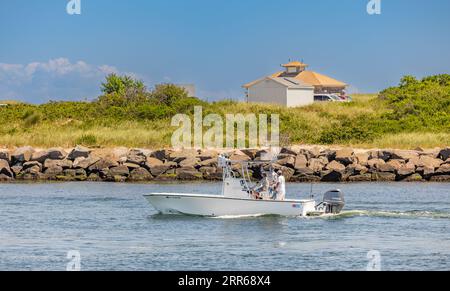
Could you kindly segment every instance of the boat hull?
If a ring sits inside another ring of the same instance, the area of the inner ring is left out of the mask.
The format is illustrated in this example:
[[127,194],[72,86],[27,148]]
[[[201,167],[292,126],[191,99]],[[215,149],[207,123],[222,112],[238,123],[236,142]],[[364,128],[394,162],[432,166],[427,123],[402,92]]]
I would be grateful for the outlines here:
[[178,214],[213,217],[234,216],[248,216],[269,215],[292,216],[305,216],[309,213],[315,211],[315,200],[287,200],[283,201],[228,198],[223,196],[213,195],[177,194],[168,194],[162,193],[160,194],[151,194],[145,196],[149,203],[153,205],[157,211],[163,214]]

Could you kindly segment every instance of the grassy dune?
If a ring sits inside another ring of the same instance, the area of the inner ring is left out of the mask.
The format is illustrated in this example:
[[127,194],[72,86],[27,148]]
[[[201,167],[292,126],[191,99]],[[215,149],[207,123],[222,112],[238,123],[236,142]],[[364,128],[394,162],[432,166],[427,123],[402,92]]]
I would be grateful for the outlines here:
[[[0,120],[2,124],[0,131],[0,147],[10,147],[28,145],[45,148],[54,146],[71,147],[78,144],[83,144],[88,146],[111,147],[116,146],[156,148],[170,146],[170,140],[172,133],[176,128],[170,127],[170,116],[159,118],[146,119],[142,118],[114,118],[114,114],[95,114],[95,112],[87,112],[94,103],[57,104],[53,107],[63,107],[56,110],[50,105],[34,106],[11,104],[5,107],[0,107]],[[378,101],[377,95],[354,95],[354,103],[318,103],[307,107],[288,109],[272,105],[252,104],[225,101],[209,104],[198,104],[204,106],[204,113],[232,114],[243,113],[269,114],[278,113],[281,117],[281,132],[289,137],[290,143],[303,144],[329,144],[367,148],[398,148],[413,149],[420,146],[426,148],[441,147],[450,145],[450,132],[422,129],[411,132],[390,133],[388,129],[383,129],[380,133],[372,135],[367,139],[364,127],[366,122],[371,126],[373,120],[385,114],[389,113],[390,109]],[[343,126],[350,127],[349,135],[345,134],[336,138],[333,134],[343,131]],[[362,125],[363,129],[359,135],[354,133],[359,131]],[[331,134],[330,139],[327,134]]]

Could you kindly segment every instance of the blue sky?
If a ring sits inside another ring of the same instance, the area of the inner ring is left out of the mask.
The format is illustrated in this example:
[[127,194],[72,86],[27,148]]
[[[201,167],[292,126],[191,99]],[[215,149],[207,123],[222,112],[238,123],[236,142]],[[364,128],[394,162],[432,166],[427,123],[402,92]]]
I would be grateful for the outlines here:
[[449,72],[450,64],[450,0],[382,0],[382,15],[368,15],[366,11],[367,0],[134,0],[81,0],[83,14],[70,16],[66,12],[67,0],[0,0],[0,99],[17,99],[37,103],[53,100],[77,100],[95,98],[99,93],[100,82],[108,72],[128,73],[143,79],[149,87],[160,82],[195,83],[200,97],[210,100],[225,98],[240,99],[243,95],[242,84],[279,70],[279,65],[291,59],[303,59],[311,69],[349,83],[352,91],[375,92],[392,85],[396,85],[404,74],[420,76]]

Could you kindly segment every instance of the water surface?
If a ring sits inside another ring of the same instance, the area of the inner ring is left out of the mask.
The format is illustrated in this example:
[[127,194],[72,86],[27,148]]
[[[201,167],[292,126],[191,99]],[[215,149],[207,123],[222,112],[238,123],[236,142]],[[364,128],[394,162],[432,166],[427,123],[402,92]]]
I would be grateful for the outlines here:
[[[152,192],[219,193],[221,185],[216,183],[198,184],[120,184],[98,183],[58,183],[54,184],[0,184],[0,270],[65,270],[69,261],[66,257],[68,251],[75,250],[81,252],[81,270],[365,270],[369,262],[367,255],[369,251],[377,251],[381,256],[381,269],[386,270],[450,270],[450,184],[416,183],[392,183],[326,184],[314,185],[313,192],[318,199],[325,191],[336,187],[345,191],[347,203],[346,211],[337,217],[313,218],[260,217],[256,218],[205,218],[158,215],[141,195]],[[289,184],[288,189],[291,198],[307,198],[310,194],[310,184]]]

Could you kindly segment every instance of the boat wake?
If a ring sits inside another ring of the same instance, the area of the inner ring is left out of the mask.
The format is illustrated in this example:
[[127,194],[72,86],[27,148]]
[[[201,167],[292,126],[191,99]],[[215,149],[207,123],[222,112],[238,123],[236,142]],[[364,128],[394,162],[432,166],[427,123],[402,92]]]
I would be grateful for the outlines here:
[[441,219],[450,219],[450,213],[446,212],[432,211],[421,211],[417,210],[409,211],[384,211],[362,210],[350,210],[348,211],[344,211],[339,214],[333,215],[325,215],[314,218],[337,219],[349,218],[358,217],[371,217],[394,218],[418,218]]
[[[304,219],[343,219],[359,217],[368,217],[391,218],[417,218],[440,219],[450,219],[450,213],[446,212],[430,211],[421,211],[417,210],[411,211],[385,211],[363,210],[351,210],[347,211],[343,211],[339,214],[324,214],[319,216],[305,217],[298,217]],[[283,217],[278,215],[271,215],[257,214],[255,215],[230,215],[226,216],[210,217],[213,219],[237,219],[260,218],[266,218]]]

